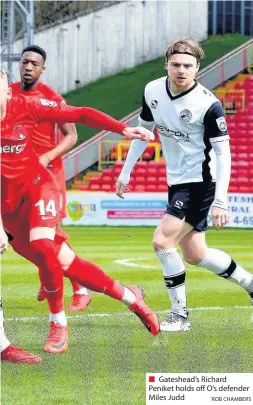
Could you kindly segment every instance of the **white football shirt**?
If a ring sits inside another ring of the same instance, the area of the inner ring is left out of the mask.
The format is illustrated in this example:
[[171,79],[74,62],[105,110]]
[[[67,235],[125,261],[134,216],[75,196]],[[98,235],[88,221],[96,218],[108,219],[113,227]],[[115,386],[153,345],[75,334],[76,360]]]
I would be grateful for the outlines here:
[[150,129],[156,125],[161,143],[167,171],[167,179],[169,185],[207,181],[215,181],[216,176],[215,173],[216,168],[215,153],[213,152],[211,142],[221,142],[229,139],[226,122],[223,109],[219,100],[207,89],[196,81],[194,85],[188,90],[177,95],[172,94],[169,87],[169,78],[166,76],[153,81],[147,84],[144,93],[142,109],[139,119],[139,124]]

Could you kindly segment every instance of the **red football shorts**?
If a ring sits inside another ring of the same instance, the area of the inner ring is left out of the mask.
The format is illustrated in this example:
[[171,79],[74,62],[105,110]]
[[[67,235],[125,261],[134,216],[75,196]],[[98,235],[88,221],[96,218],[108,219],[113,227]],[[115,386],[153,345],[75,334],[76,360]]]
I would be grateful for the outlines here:
[[60,214],[60,204],[61,200],[60,193],[57,183],[51,173],[46,169],[41,172],[37,179],[31,183],[29,190],[24,193],[22,200],[19,206],[15,211],[4,214],[3,219],[5,229],[12,233],[19,232],[22,226],[30,230],[37,227],[48,228],[55,228],[59,222]]

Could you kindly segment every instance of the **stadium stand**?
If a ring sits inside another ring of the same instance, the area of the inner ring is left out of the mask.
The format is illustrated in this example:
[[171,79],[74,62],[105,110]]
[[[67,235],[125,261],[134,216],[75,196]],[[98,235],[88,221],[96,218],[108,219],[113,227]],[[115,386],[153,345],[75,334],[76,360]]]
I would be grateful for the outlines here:
[[[232,157],[232,173],[229,192],[252,192],[253,188],[253,76],[249,74],[240,74],[235,78],[227,82],[225,86],[217,88],[215,92],[217,96],[222,102],[226,115],[230,137]],[[165,166],[161,153],[159,140],[156,134],[155,142],[150,144],[147,148],[142,157],[133,170],[129,187],[133,192],[167,192],[167,186]],[[116,181],[123,165],[129,148],[129,142],[123,141],[111,146],[109,154],[101,152],[100,157],[99,167],[108,166],[102,170],[97,172],[89,172],[80,180],[75,180],[71,188],[87,191],[114,191]]]

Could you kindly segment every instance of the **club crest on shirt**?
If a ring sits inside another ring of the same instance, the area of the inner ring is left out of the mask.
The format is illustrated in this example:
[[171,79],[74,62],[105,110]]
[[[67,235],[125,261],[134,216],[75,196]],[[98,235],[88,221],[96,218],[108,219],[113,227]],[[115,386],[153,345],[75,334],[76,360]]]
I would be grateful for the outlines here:
[[27,134],[25,129],[22,125],[18,125],[14,127],[12,131],[12,139],[19,140],[17,141],[22,141],[27,138]]
[[227,128],[227,126],[226,121],[224,116],[222,117],[220,117],[216,119],[217,125],[219,129],[223,132],[226,132]]
[[151,103],[151,108],[156,109],[157,105],[158,105],[158,101],[156,100],[152,100]]
[[189,110],[185,109],[180,112],[179,117],[183,123],[187,124],[191,121],[192,115],[192,114]]

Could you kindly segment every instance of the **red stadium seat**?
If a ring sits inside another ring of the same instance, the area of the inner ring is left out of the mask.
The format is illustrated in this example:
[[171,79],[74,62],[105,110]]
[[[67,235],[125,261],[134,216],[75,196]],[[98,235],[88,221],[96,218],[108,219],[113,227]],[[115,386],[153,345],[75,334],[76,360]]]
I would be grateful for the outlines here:
[[246,153],[237,153],[237,159],[248,160],[248,154]]
[[145,176],[147,172],[147,170],[141,167],[139,167],[141,168],[137,167],[133,170],[132,175],[134,177],[141,176]]
[[137,162],[135,167],[138,168],[145,168],[146,170],[148,163],[147,161],[139,161]]
[[242,186],[249,186],[249,178],[247,177],[238,177],[237,180],[239,187]]
[[147,163],[147,168],[148,170],[152,169],[156,169],[157,171],[157,167],[158,169],[160,163],[155,161],[150,161],[148,162]]
[[103,176],[107,175],[105,176],[111,176],[113,171],[113,169],[104,169],[103,172]]
[[242,152],[243,153],[244,152],[248,152],[248,148],[247,145],[237,145],[236,148],[237,153],[238,152]]
[[113,167],[114,172],[115,170],[116,169],[120,168],[120,170],[121,170],[125,162],[123,161],[118,161],[116,162],[115,163]]
[[117,167],[115,168],[114,168],[113,173],[114,177],[116,174],[117,176],[121,173],[122,167]]
[[102,188],[97,184],[90,184],[89,186],[89,190],[94,191],[100,190]]
[[157,186],[153,184],[147,184],[145,190],[147,192],[156,192],[157,190]]
[[145,186],[143,185],[135,185],[133,189],[133,190],[130,191],[139,192],[144,192],[145,190]]
[[113,177],[111,176],[103,176],[101,182],[101,184],[107,184],[111,185],[111,184],[113,181]]
[[237,179],[232,178],[230,181],[230,186],[233,187],[237,187],[238,185]]
[[81,184],[78,188],[80,190],[85,191],[89,190],[89,185],[85,184]]
[[166,169],[165,162],[164,161],[161,161],[157,162],[157,165],[160,170],[162,167],[162,169]]
[[157,171],[157,167],[149,167],[149,166],[148,164],[147,170],[147,174],[148,176],[152,176],[156,177]]
[[167,185],[167,177],[165,176],[160,176],[162,177],[158,177],[157,180],[157,184],[160,185],[160,184],[163,185],[163,184]]
[[104,191],[108,192],[113,191],[115,190],[111,188],[113,187],[112,186],[108,184],[102,184],[101,186],[101,190]]
[[138,176],[136,177],[135,178],[135,184],[138,185],[136,184],[141,185],[145,185],[147,181],[146,182],[146,177],[142,176]]
[[231,193],[235,193],[238,192],[238,187],[236,186],[229,186],[229,190],[227,190]]
[[239,186],[238,188],[238,192],[245,193],[250,193],[252,192],[252,188],[249,186]]
[[102,182],[102,177],[95,177],[91,178],[89,185],[90,184],[91,186],[91,184],[95,184],[100,185]]
[[237,163],[237,168],[241,167],[239,168],[248,167],[248,161],[246,160],[247,161],[243,160],[238,160]]
[[[236,170],[236,177],[240,177],[240,176],[243,177],[247,177],[248,173],[248,168],[239,168]],[[235,176],[233,176],[233,173],[232,174],[232,175],[234,178]]]
[[168,188],[167,184],[161,185],[163,184],[159,184],[157,187],[157,192],[168,192]]
[[156,186],[157,184],[157,178],[152,176],[148,177],[147,178],[147,183],[148,185],[152,185]]

